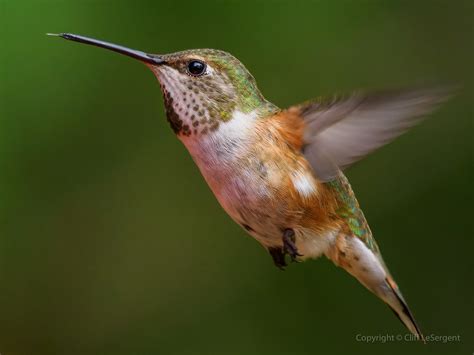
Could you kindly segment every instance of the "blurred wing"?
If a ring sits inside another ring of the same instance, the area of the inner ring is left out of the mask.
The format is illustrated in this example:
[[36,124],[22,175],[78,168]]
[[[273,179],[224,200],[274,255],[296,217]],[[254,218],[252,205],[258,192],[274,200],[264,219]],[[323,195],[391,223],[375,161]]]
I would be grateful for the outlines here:
[[318,177],[323,181],[328,181],[333,179],[338,175],[339,171],[346,168],[380,147],[388,143],[422,120],[423,116],[433,111],[438,104],[446,100],[449,96],[450,90],[439,89],[424,89],[370,94],[356,93],[346,97],[337,97],[331,100],[318,100],[305,103],[298,107],[305,122],[305,129],[303,138],[304,144],[303,152]]

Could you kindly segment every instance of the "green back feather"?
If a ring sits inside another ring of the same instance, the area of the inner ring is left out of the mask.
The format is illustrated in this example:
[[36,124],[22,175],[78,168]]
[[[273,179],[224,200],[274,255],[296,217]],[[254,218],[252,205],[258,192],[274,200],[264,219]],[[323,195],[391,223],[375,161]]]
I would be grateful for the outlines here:
[[335,179],[326,183],[329,186],[335,191],[338,202],[338,207],[336,212],[347,224],[353,235],[360,239],[370,250],[379,255],[379,249],[377,245],[363,213],[348,181],[344,174],[340,173],[338,177]]

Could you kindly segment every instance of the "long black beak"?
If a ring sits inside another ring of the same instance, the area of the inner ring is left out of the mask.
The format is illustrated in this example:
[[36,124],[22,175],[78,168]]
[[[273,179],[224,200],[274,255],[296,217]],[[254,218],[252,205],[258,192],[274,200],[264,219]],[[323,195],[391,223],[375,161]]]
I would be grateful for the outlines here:
[[160,56],[146,53],[141,51],[135,50],[118,45],[103,41],[75,34],[67,33],[63,33],[55,34],[49,33],[46,35],[62,37],[64,39],[91,45],[111,50],[134,58],[147,63],[157,65],[165,63],[165,61]]

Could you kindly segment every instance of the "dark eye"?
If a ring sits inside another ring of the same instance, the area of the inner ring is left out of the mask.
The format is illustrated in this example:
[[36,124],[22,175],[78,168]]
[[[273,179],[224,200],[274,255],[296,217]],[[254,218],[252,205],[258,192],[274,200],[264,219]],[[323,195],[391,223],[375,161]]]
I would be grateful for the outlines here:
[[187,69],[190,74],[194,76],[199,76],[205,73],[206,68],[206,64],[201,61],[197,60],[191,60],[187,65]]

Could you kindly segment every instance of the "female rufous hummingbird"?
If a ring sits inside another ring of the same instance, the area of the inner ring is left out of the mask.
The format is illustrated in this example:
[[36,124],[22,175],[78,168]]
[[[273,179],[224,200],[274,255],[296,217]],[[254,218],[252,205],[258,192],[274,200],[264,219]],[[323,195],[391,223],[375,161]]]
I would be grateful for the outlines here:
[[383,260],[380,251],[349,183],[342,171],[378,148],[388,143],[417,123],[448,96],[446,90],[431,88],[369,94],[358,92],[346,96],[319,98],[282,110],[269,101],[260,93],[254,78],[239,60],[224,51],[209,49],[188,50],[164,55],[150,54],[75,34],[62,33],[56,35],[63,38],[112,50],[144,62],[157,77],[164,97],[167,119],[172,129],[189,151],[211,189],[226,212],[267,250],[278,268],[286,267],[286,257],[294,261],[316,258],[323,254],[352,275],[390,307],[408,329],[421,340],[422,334],[398,287]]

